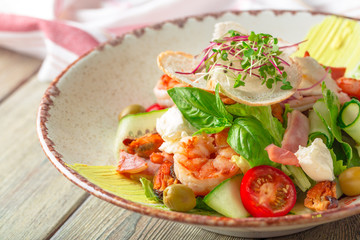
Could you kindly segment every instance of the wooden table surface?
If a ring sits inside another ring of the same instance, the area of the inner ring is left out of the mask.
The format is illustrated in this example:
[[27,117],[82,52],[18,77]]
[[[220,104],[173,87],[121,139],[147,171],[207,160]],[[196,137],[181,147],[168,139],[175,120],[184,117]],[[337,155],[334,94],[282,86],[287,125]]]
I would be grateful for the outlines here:
[[[153,218],[128,211],[94,197],[73,184],[57,171],[46,157],[42,150],[37,137],[35,120],[38,106],[41,98],[49,83],[40,83],[36,76],[41,64],[40,60],[0,48],[0,239],[144,239],[238,239],[234,237],[224,236],[209,232],[198,227]],[[360,214],[336,222],[325,224],[304,232],[276,239],[360,239]]]

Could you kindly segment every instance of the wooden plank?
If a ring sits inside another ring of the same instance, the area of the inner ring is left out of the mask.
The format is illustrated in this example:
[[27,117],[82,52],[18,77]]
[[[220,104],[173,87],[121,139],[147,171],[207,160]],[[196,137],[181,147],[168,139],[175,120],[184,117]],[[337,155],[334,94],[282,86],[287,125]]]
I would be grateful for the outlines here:
[[282,240],[287,240],[310,239],[329,240],[331,239],[336,240],[340,239],[355,240],[360,240],[360,215],[356,215],[354,216],[337,221],[331,223],[325,224],[319,226],[306,231],[288,236],[280,237],[275,239]]
[[0,219],[0,239],[43,239],[51,236],[84,200],[89,195],[73,184],[60,174],[46,158],[40,146],[36,132],[36,128],[35,124],[37,109],[43,94],[49,83],[40,83],[35,77],[26,83],[0,105],[0,114],[1,118],[0,131]]
[[41,60],[32,57],[26,56],[0,47],[0,102],[8,96],[13,92],[21,85],[26,81],[27,81],[29,76],[33,75],[39,68],[41,64]]
[[[91,196],[84,203],[68,220],[55,234],[52,239],[142,239],[205,239],[209,240],[214,239],[242,239],[233,237],[220,235],[215,233],[209,232],[199,227],[177,223],[145,216],[125,210]],[[278,238],[276,239],[288,239],[292,240],[299,239],[317,239],[321,240],[330,239],[359,239],[360,219],[360,215],[355,216],[331,223],[319,226],[304,232]]]
[[51,239],[125,239],[212,239],[239,239],[233,237],[223,236],[209,232],[198,227],[163,220],[140,215],[123,209],[101,200],[95,197],[91,196],[84,203],[68,220],[55,234]]

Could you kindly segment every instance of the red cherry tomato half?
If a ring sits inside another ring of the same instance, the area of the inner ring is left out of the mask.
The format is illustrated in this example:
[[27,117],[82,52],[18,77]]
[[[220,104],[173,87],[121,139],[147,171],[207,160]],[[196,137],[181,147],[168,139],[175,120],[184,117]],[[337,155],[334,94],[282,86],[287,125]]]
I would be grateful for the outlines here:
[[296,201],[296,189],[291,179],[283,172],[271,166],[262,165],[252,168],[247,171],[242,180],[240,189],[241,199],[246,210],[254,217],[274,217],[286,215],[293,207]]
[[152,111],[165,109],[166,108],[162,106],[156,103],[152,105],[146,109],[146,112],[148,112]]

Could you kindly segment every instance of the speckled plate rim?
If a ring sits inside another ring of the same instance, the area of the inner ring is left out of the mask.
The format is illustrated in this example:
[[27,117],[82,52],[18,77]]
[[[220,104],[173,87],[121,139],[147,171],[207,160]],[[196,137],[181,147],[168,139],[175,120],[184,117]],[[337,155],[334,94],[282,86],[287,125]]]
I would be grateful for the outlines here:
[[[280,15],[288,13],[294,14],[301,13],[308,13],[312,15],[334,15],[329,13],[305,11],[283,10],[252,10],[250,11],[229,11],[217,13],[212,13],[178,19],[164,22],[136,30],[105,43],[83,55],[65,69],[49,86],[41,100],[37,115],[37,131],[41,146],[46,155],[51,162],[64,176],[84,190],[99,198],[122,208],[150,216],[173,221],[190,224],[219,227],[242,228],[268,228],[286,226],[291,228],[296,226],[301,227],[311,226],[330,222],[358,214],[360,213],[360,203],[321,212],[317,212],[300,215],[289,215],[281,217],[259,218],[243,218],[239,219],[223,217],[208,216],[168,211],[154,208],[124,199],[109,192],[97,186],[69,167],[63,159],[62,155],[56,149],[55,144],[48,136],[48,132],[46,124],[50,116],[49,111],[53,103],[53,99],[60,94],[59,90],[57,86],[63,75],[79,61],[85,58],[90,53],[95,50],[101,51],[105,45],[109,44],[115,46],[122,43],[125,36],[129,34],[138,37],[144,34],[146,29],[160,30],[164,24],[169,23],[176,25],[181,29],[190,18],[201,22],[206,17],[211,17],[218,18],[227,13],[238,15],[245,13],[252,15],[256,15],[267,11],[271,11],[276,15]],[[353,18],[337,15],[343,17],[360,21],[360,19]]]

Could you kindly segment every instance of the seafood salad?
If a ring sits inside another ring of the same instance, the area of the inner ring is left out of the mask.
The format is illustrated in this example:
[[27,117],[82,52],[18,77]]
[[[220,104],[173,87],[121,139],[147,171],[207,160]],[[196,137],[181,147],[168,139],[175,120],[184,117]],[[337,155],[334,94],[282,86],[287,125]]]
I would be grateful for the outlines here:
[[[347,196],[356,196],[360,194],[360,160],[358,151],[360,140],[360,80],[348,74],[347,66],[331,66],[320,63],[307,48],[299,57],[299,49],[307,42],[290,43],[266,33],[249,32],[236,22],[221,22],[216,25],[210,44],[197,56],[182,52],[166,51],[159,54],[157,61],[163,73],[153,90],[157,102],[146,109],[139,105],[129,105],[119,116],[119,125],[116,141],[117,173],[142,183],[146,197],[174,211],[188,212],[194,209],[201,209],[227,217],[274,217],[337,208],[341,199]],[[136,132],[146,132],[139,137]]]

